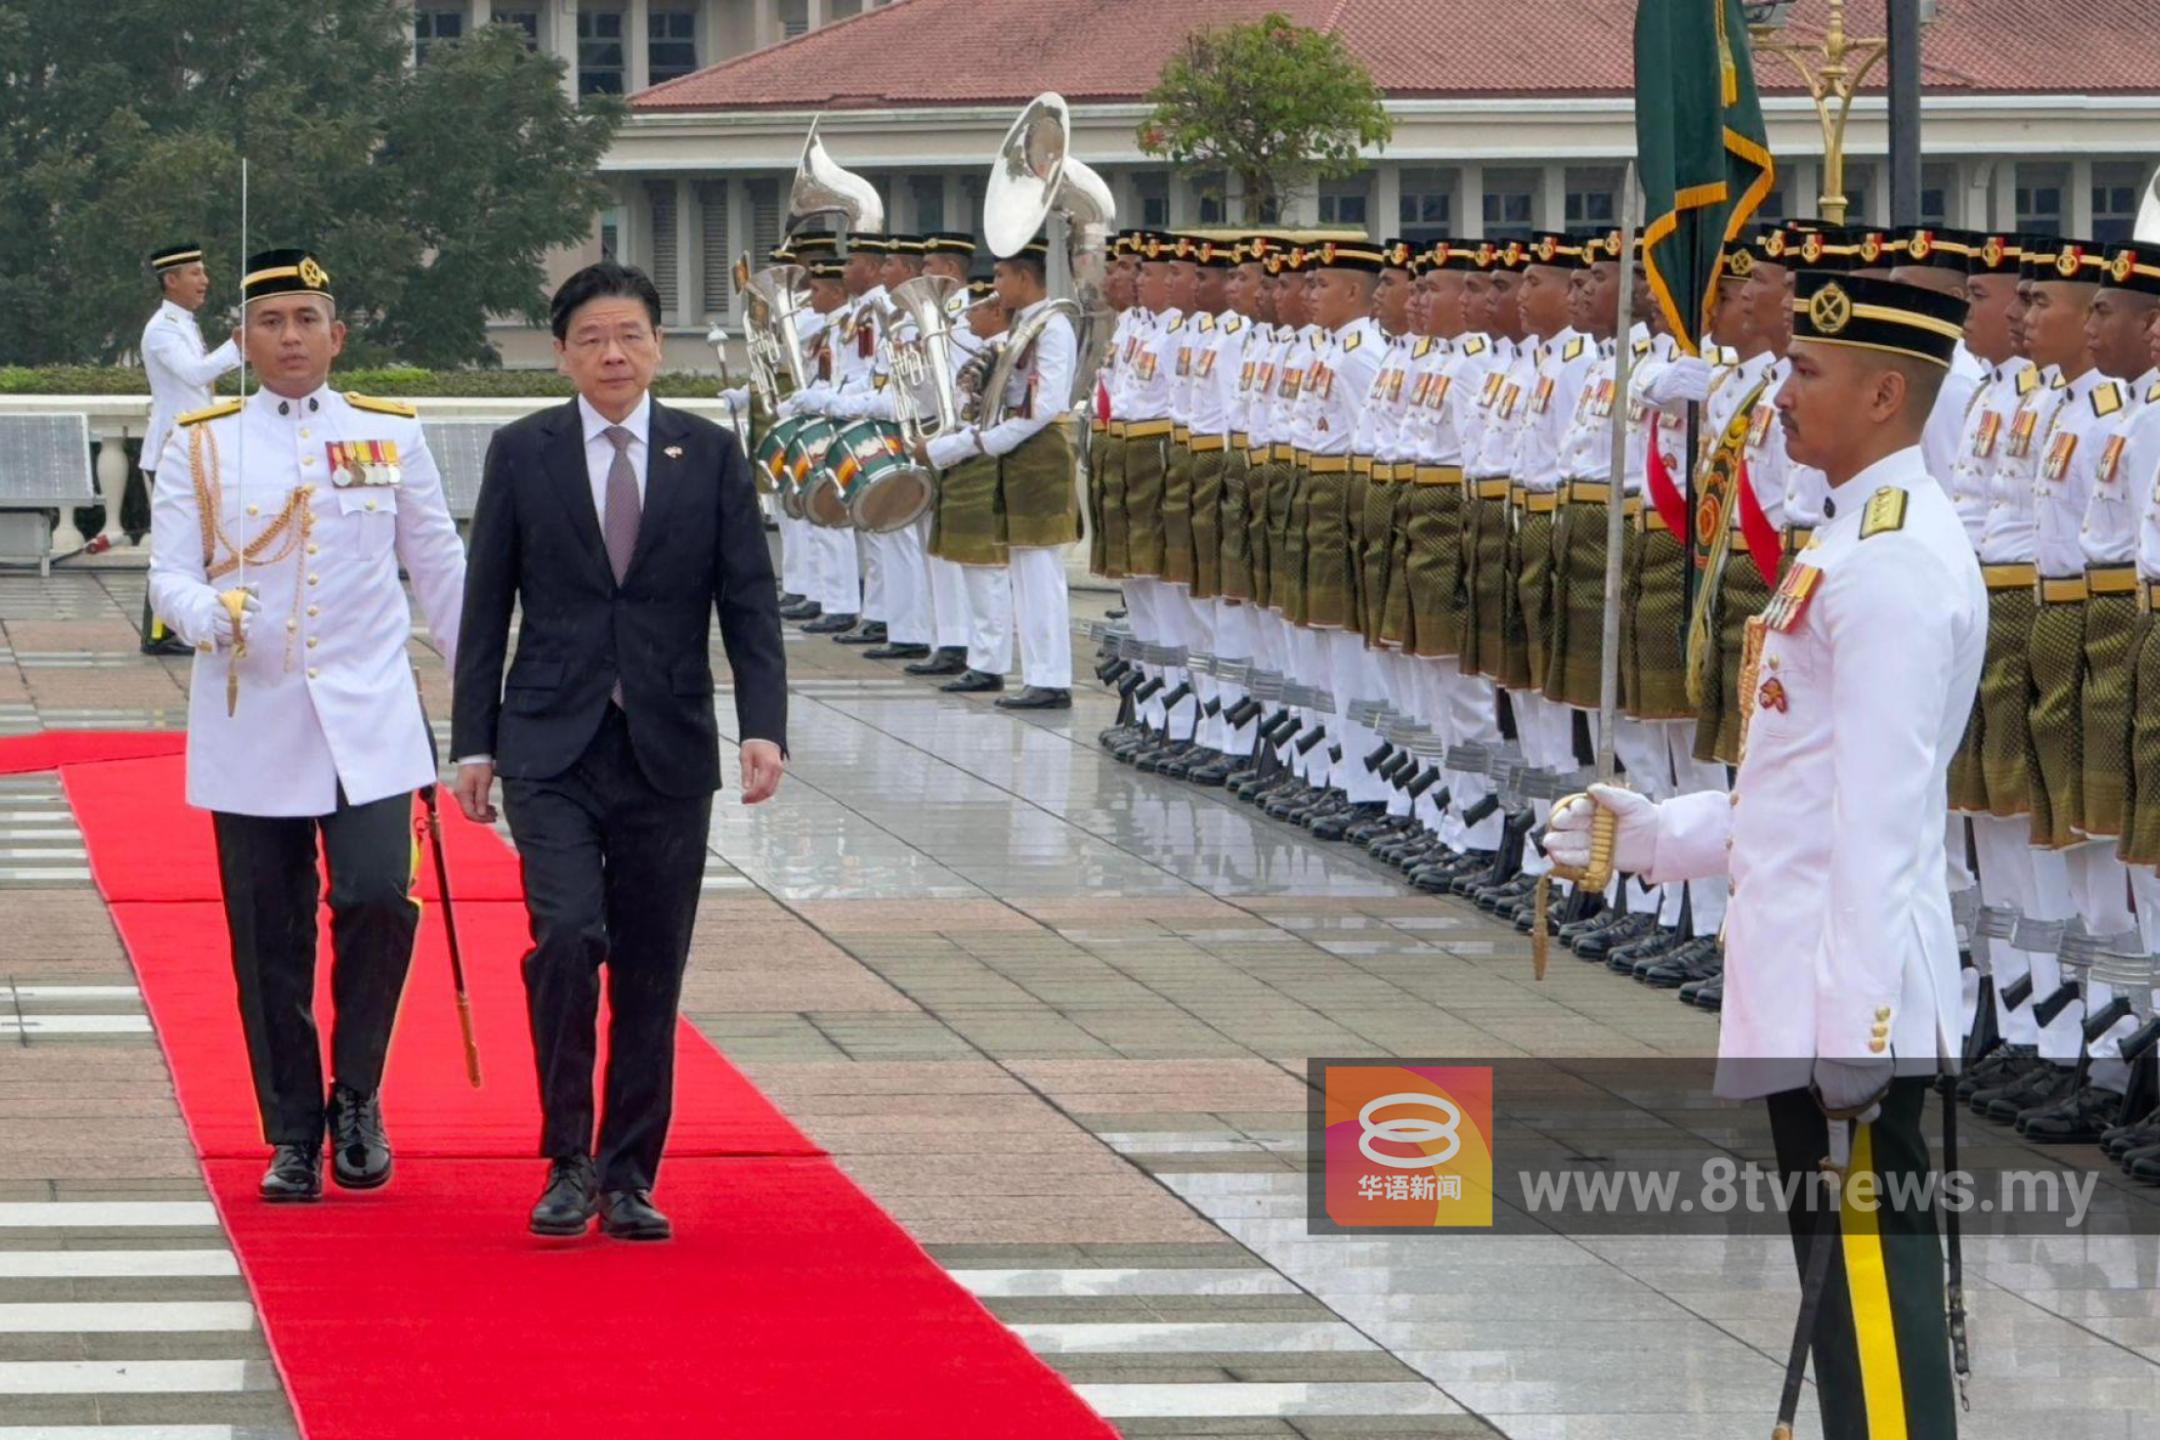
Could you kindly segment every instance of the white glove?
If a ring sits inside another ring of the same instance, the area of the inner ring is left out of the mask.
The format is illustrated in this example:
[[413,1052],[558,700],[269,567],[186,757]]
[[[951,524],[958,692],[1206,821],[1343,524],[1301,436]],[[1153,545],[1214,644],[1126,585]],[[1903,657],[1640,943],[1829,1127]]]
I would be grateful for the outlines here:
[[1702,401],[1707,398],[1712,371],[1710,365],[1698,356],[1680,355],[1671,360],[1660,374],[1652,378],[1646,387],[1646,398],[1661,406],[1680,401]]
[[1880,1116],[1880,1102],[1894,1078],[1894,1060],[1886,1055],[1860,1060],[1816,1059],[1813,1069],[1813,1087],[1818,1105],[1832,1119],[1867,1123]]
[[1596,808],[1603,807],[1616,818],[1614,869],[1635,875],[1649,870],[1655,859],[1657,828],[1657,805],[1636,792],[1617,786],[1599,784],[1591,786],[1587,797],[1575,796],[1554,807],[1543,840],[1546,855],[1557,865],[1580,870],[1590,863],[1591,827]]
[[927,451],[930,463],[942,471],[977,454],[977,432],[970,427],[942,434],[928,440]]
[[[239,639],[242,627],[236,624],[234,615],[223,599],[222,594],[218,597],[211,619],[211,639],[215,649],[224,650],[233,648]],[[243,589],[242,610],[248,618],[245,628],[252,630],[252,617],[261,611],[257,586],[249,585]]]

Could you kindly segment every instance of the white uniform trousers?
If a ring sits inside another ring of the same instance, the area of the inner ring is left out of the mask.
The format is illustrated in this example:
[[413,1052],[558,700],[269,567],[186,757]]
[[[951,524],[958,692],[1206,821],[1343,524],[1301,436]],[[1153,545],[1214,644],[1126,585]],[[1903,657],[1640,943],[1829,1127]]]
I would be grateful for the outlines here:
[[863,602],[855,531],[842,529],[829,529],[804,522],[803,534],[809,539],[818,592],[813,596],[827,615],[861,614]]
[[1069,690],[1072,683],[1070,601],[1064,569],[1063,547],[1012,547],[1008,550],[1015,620],[1018,636],[1024,685]]
[[[1204,615],[1192,599],[1188,587],[1172,582],[1161,582],[1156,592],[1157,615],[1165,624],[1166,638],[1163,643],[1183,649],[1190,661],[1213,653],[1212,613]],[[1204,707],[1213,690],[1213,676],[1202,675],[1189,665],[1172,668],[1169,685],[1172,690],[1188,684],[1192,692],[1168,714],[1173,738],[1189,738],[1204,745],[1209,742]]]
[[[1219,598],[1207,603],[1213,607],[1215,653],[1220,660],[1257,663],[1253,607],[1249,604]],[[1228,713],[1245,700],[1249,693],[1247,686],[1228,680],[1217,680],[1216,687],[1222,713],[1215,719],[1215,749],[1235,758],[1247,757],[1252,754],[1258,718],[1238,727],[1231,724]]]
[[1378,747],[1378,734],[1372,727],[1349,719],[1351,705],[1383,699],[1384,689],[1372,653],[1366,649],[1361,633],[1345,629],[1322,631],[1328,667],[1327,682],[1335,705],[1330,733],[1341,754],[1331,765],[1329,783],[1354,803],[1385,803],[1390,788],[1365,766],[1366,756]]
[[907,526],[877,537],[882,543],[884,594],[889,643],[927,646],[933,642],[935,631],[926,546],[929,521],[927,514]]
[[[1970,817],[1982,904],[2014,907],[2021,916],[2035,914],[2038,854],[2029,845],[2029,822],[2022,816],[2004,818],[1979,813]],[[1995,1011],[1998,1033],[2007,1044],[2036,1045],[2039,1032],[2029,1004],[2012,1009],[2004,1002],[2001,992],[2031,974],[2031,955],[2014,947],[2010,936],[1987,939],[1988,955],[1995,988]],[[1968,1015],[1966,1029],[1969,1034],[1972,1021]]]
[[863,621],[891,624],[891,601],[888,550],[889,537],[865,531],[852,531],[856,539],[862,579],[862,601],[860,613]]
[[[1572,711],[1566,706],[1547,700],[1540,691],[1512,690],[1508,692],[1524,760],[1532,768],[1566,775],[1579,769],[1574,752]],[[1527,846],[1522,870],[1531,875],[1545,874],[1551,868],[1549,859],[1534,846]],[[1530,802],[1536,829],[1541,829],[1550,815],[1551,801],[1536,798]]]
[[776,505],[775,514],[780,538],[781,560],[780,572],[783,590],[787,593],[815,599],[817,595],[814,562],[809,543],[801,532],[807,523],[789,516]]
[[[970,600],[966,568],[940,557],[926,555],[936,646],[941,649],[967,648],[970,644],[973,627],[973,607]],[[996,570],[1001,583],[1006,583],[1003,568]],[[1009,583],[1007,583],[1007,602],[1009,622]]]
[[[2101,937],[2116,937],[2137,931],[2138,924],[2130,909],[2127,868],[2117,856],[2115,839],[2109,838],[2083,843],[2066,852],[2073,900],[2089,934]],[[2119,1041],[2137,1027],[2135,1021],[2125,1017],[2089,1046],[2093,1062],[2089,1076],[2092,1083],[2120,1091],[2128,1073],[2120,1060]],[[2081,1029],[2087,1015],[2104,1008],[2114,999],[2113,987],[2102,981],[2086,979],[2082,1004],[2071,1005]]]
[[[1002,676],[1011,669],[1013,656],[1013,588],[1010,574],[1005,566],[952,566],[960,575],[966,607],[963,643],[967,647],[969,668],[988,674]],[[945,643],[941,612],[940,623],[941,643]]]
[[[1135,641],[1145,646],[1165,645],[1162,626],[1157,617],[1156,598],[1161,583],[1148,577],[1132,577],[1120,582],[1127,609],[1127,625]],[[1135,720],[1148,728],[1160,731],[1163,727],[1163,709],[1160,698],[1172,685],[1165,677],[1163,690],[1136,706]],[[1145,681],[1164,677],[1164,667],[1152,661],[1143,659],[1135,662]]]

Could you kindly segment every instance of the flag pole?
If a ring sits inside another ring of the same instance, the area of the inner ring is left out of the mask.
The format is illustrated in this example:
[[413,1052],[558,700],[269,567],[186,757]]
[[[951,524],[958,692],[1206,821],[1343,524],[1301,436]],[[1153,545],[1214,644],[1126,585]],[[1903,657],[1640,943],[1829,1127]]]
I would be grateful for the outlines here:
[[1608,498],[1600,679],[1597,774],[1600,781],[1610,782],[1617,772],[1615,737],[1618,703],[1620,626],[1624,565],[1624,495],[1633,353],[1635,242],[1637,237],[1636,162],[1629,160],[1621,192],[1621,235],[1615,342]]

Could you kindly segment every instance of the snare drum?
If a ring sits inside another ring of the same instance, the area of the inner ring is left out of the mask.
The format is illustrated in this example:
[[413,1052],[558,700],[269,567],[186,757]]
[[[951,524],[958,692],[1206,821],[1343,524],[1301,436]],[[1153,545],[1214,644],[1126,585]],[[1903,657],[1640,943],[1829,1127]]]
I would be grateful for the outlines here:
[[803,425],[805,417],[791,417],[777,422],[766,430],[756,449],[753,477],[759,492],[776,496],[784,510],[793,518],[801,518],[787,462],[787,452],[790,441]]
[[838,504],[824,461],[838,428],[830,419],[820,416],[805,416],[801,427],[790,440],[787,452],[787,465],[796,502],[795,509],[800,516],[822,526],[844,528],[848,523],[844,507]]
[[878,419],[863,419],[842,428],[828,451],[827,466],[840,502],[854,527],[874,533],[887,533],[912,523],[928,508],[935,492],[928,472],[907,453],[902,431],[897,425]]

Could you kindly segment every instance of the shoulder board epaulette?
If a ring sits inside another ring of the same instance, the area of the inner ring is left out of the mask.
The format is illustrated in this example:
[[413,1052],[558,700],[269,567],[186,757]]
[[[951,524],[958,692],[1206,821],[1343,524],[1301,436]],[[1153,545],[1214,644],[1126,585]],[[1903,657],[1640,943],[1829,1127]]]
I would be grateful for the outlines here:
[[1632,354],[1638,357],[1649,352],[1652,342],[1647,338],[1636,340],[1632,347]]
[[2091,395],[2092,405],[2096,416],[2104,418],[2120,410],[2124,402],[2123,388],[2119,381],[2109,380],[2094,389]]
[[1413,358],[1422,359],[1430,353],[1435,343],[1435,337],[1429,336],[1424,336],[1419,338],[1413,352]]
[[1585,337],[1577,336],[1567,344],[1563,352],[1563,361],[1573,361],[1583,353],[1586,347]]
[[1729,367],[1735,367],[1740,364],[1740,358],[1736,347],[1721,347],[1719,354],[1719,363]]
[[2028,395],[2042,384],[2042,376],[2038,367],[2028,367],[2019,374],[2016,383],[2016,391],[2021,396]]
[[2050,383],[2050,388],[2059,390],[2067,388],[2070,380],[2063,374],[2059,372]]
[[1465,340],[1462,347],[1464,354],[1473,356],[1483,353],[1488,347],[1489,342],[1483,335],[1472,335]]
[[412,405],[399,401],[366,396],[353,392],[346,392],[344,397],[349,404],[360,410],[412,419],[417,417],[417,409]]
[[1232,316],[1223,323],[1222,327],[1224,334],[1236,334],[1244,327],[1244,318],[1237,316]]
[[180,426],[188,426],[236,413],[243,408],[243,401],[237,398],[232,398],[179,416],[177,422]]
[[1346,353],[1356,350],[1360,346],[1363,337],[1361,331],[1352,329],[1342,343],[1342,351]]
[[2156,380],[2146,393],[2144,399],[2147,404],[2160,403],[2160,380]]
[[1178,332],[1184,330],[1189,316],[1181,313],[1178,318],[1170,324],[1168,328],[1172,332]]
[[1866,504],[1862,519],[1861,538],[1865,539],[1880,533],[1901,529],[1904,523],[1908,499],[1907,492],[1895,486],[1885,486],[1875,491]]
[[1211,332],[1216,324],[1212,313],[1202,312],[1197,316],[1197,327],[1203,333]]

